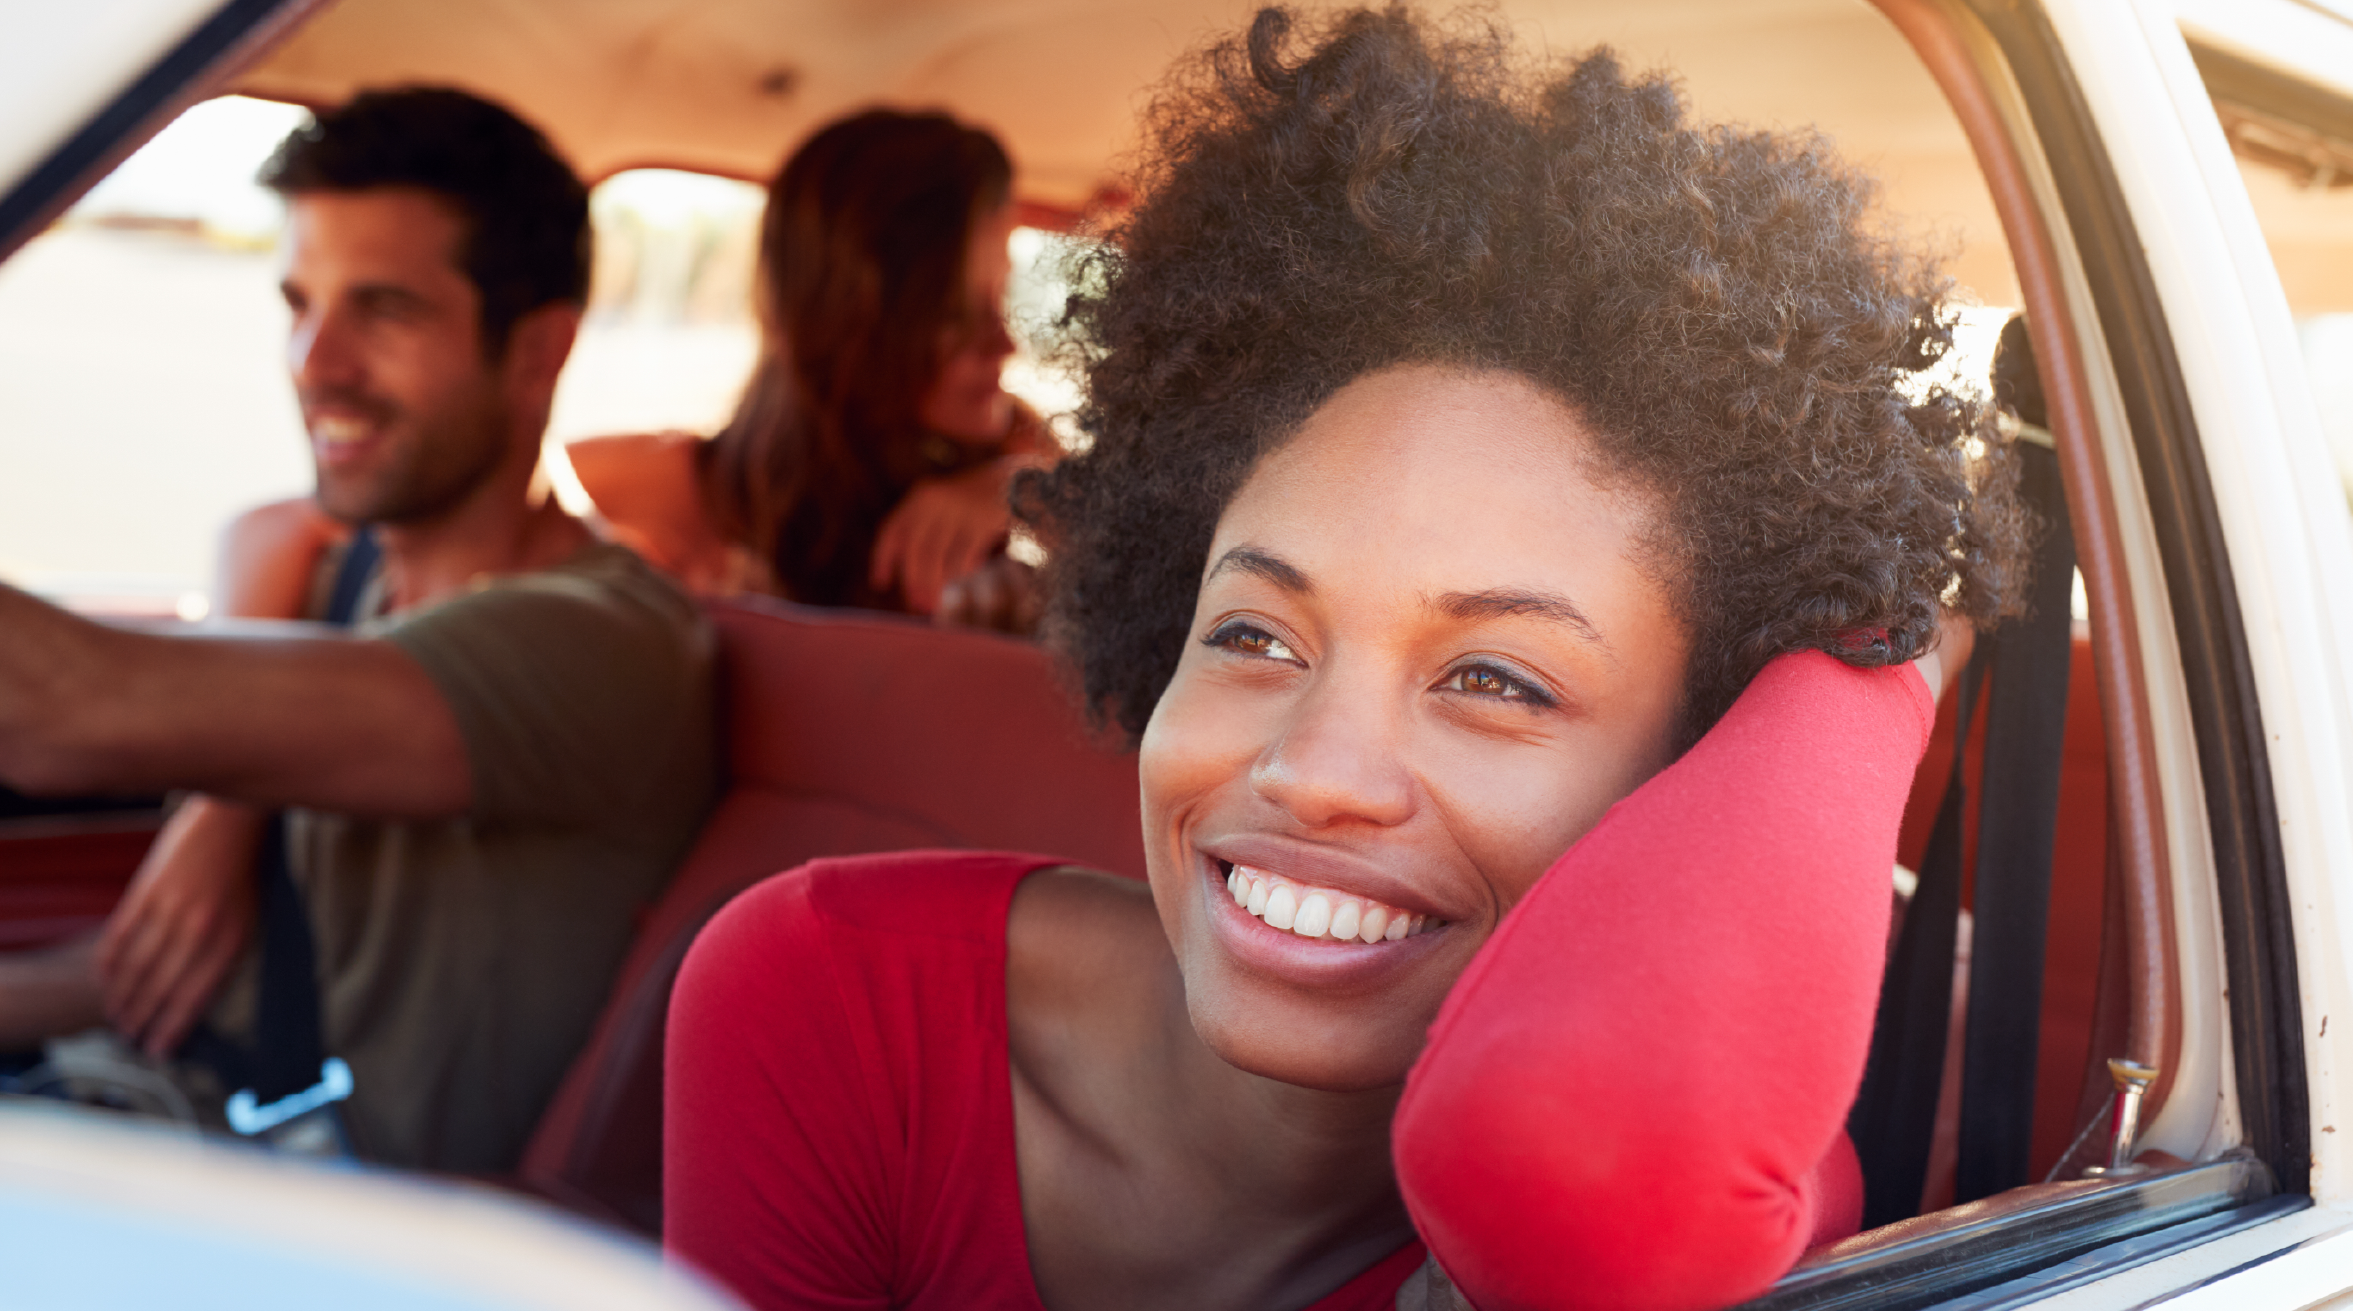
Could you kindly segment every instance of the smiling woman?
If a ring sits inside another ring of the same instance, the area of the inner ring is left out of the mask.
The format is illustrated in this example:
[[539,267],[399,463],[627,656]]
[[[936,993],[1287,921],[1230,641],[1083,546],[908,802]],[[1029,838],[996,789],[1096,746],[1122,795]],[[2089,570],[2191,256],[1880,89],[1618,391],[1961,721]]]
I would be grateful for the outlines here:
[[1478,20],[1455,28],[1395,10],[1344,14],[1302,41],[1279,10],[1184,68],[1156,106],[1140,204],[1070,308],[1092,345],[1083,453],[1027,486],[1027,511],[1053,543],[1050,617],[1095,709],[1138,739],[1148,888],[1033,858],[923,855],[815,865],[768,882],[715,919],[682,972],[671,1025],[667,1239],[761,1305],[1387,1307],[1461,1286],[1480,1307],[1711,1307],[1746,1297],[1859,1217],[1857,1165],[1840,1127],[1863,1070],[1903,794],[1927,737],[1940,636],[2015,609],[2024,526],[1989,416],[1930,376],[1954,332],[1934,273],[1862,226],[1869,187],[1810,140],[1689,126],[1671,84],[1627,81],[1604,54],[1539,74]]

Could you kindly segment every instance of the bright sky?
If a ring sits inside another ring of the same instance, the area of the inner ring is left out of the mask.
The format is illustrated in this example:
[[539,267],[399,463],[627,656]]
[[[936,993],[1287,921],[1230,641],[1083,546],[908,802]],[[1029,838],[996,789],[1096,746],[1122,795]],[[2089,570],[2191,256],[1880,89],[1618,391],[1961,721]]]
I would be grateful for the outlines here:
[[264,240],[276,233],[282,218],[278,199],[252,179],[282,138],[308,119],[308,111],[296,106],[233,96],[206,101],[189,109],[105,178],[73,208],[78,216],[130,214],[196,219],[222,233]]
[[[277,145],[310,116],[302,107],[230,95],[201,103],[185,112],[89,192],[72,211],[79,216],[130,215],[194,219],[224,235],[265,242],[276,233],[283,217],[281,202],[252,179]],[[703,217],[757,213],[763,201],[762,189],[740,181],[672,170],[637,170],[615,177],[598,189],[598,206],[632,211],[655,228],[676,228]]]
[[690,172],[664,169],[638,169],[614,175],[596,187],[596,204],[632,211],[657,228],[678,228],[703,217],[757,215],[766,203],[764,189],[743,181]]

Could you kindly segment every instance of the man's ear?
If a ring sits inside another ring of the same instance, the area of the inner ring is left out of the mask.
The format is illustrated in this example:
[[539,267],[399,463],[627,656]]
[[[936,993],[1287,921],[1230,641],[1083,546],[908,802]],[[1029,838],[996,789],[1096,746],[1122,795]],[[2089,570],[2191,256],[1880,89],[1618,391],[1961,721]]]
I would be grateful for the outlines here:
[[501,368],[509,398],[526,412],[544,413],[552,401],[554,387],[577,337],[583,307],[558,301],[526,312],[512,326]]

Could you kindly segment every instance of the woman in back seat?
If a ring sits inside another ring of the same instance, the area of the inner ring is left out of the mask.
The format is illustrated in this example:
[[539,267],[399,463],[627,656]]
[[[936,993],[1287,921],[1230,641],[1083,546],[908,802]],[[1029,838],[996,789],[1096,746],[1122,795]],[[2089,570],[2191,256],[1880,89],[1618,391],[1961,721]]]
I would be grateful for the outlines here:
[[940,114],[876,109],[827,125],[792,155],[771,184],[761,233],[761,353],[732,421],[712,439],[675,434],[593,438],[567,448],[577,474],[615,536],[704,595],[764,592],[811,604],[902,610],[985,626],[1025,628],[1036,617],[1028,569],[1001,555],[1011,523],[1005,492],[1017,472],[1049,466],[1062,452],[1041,420],[1000,388],[1001,367],[1014,348],[1002,320],[1013,218],[1010,162],[994,136]]
[[1093,446],[1029,489],[1026,504],[1056,540],[1049,621],[1091,704],[1139,740],[1149,887],[1014,854],[924,853],[811,864],[740,897],[698,939],[674,994],[667,1081],[666,1242],[759,1306],[1384,1308],[1397,1306],[1703,1308],[1742,1299],[1857,1222],[1861,1184],[1842,1127],[1868,1047],[1899,817],[1955,633],[2014,607],[2024,526],[1986,409],[1925,375],[1953,340],[1934,272],[1864,226],[1870,188],[1812,140],[1688,125],[1672,85],[1624,79],[1606,54],[1536,74],[1478,20],[1451,29],[1396,11],[1347,13],[1304,40],[1280,11],[1188,64],[1153,108],[1141,201],[1076,308],[1098,354],[1082,419]]

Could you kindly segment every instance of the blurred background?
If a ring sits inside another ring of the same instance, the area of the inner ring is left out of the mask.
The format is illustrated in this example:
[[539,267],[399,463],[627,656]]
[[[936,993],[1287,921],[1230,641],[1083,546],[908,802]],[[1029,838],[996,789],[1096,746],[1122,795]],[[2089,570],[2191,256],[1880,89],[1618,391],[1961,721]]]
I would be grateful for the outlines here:
[[[231,95],[197,104],[124,163],[59,222],[0,266],[0,578],[82,606],[194,618],[205,614],[218,532],[239,509],[310,490],[309,456],[282,361],[288,320],[277,287],[282,202],[251,180],[274,146],[309,115],[295,106]],[[748,182],[695,172],[638,168],[607,177],[591,194],[597,246],[590,315],[558,389],[548,440],[557,495],[585,508],[559,448],[582,436],[677,429],[709,434],[729,417],[757,348],[751,293],[763,189]],[[1005,385],[1048,416],[1063,416],[1077,404],[1075,381],[1041,361],[1045,324],[1063,297],[1059,257],[1074,239],[1023,227],[1010,239],[1017,272],[1008,299],[1022,349],[1008,364]]]
[[[52,228],[0,266],[0,578],[76,604],[124,612],[202,616],[220,527],[240,508],[309,490],[308,458],[281,360],[287,323],[276,285],[280,201],[250,181],[275,144],[307,116],[295,105],[231,96],[199,103],[129,159]],[[590,435],[677,429],[709,434],[729,416],[756,346],[750,298],[762,188],[715,174],[636,168],[607,176],[592,193],[597,252],[590,317],[557,393],[549,447]],[[2354,192],[2337,176],[2305,177],[2245,149],[2241,166],[2274,254],[2287,279],[2319,411],[2344,471],[2354,462],[2354,277],[2344,268]],[[1970,332],[1956,375],[1983,378],[1994,333],[2018,294],[1999,246],[1965,239],[1993,217],[1958,136],[1938,177],[1912,176],[1943,156],[1906,154],[1884,143],[1861,142],[1861,164],[1884,171],[1918,227],[1956,247]],[[1025,227],[1012,236],[1011,317],[1024,348],[1008,365],[1007,387],[1053,418],[1077,405],[1077,380],[1052,365],[1048,325],[1066,290],[1058,276],[1074,238]],[[559,452],[549,462],[556,491],[577,509],[585,504]],[[1693,75],[1703,111],[1713,79]]]

